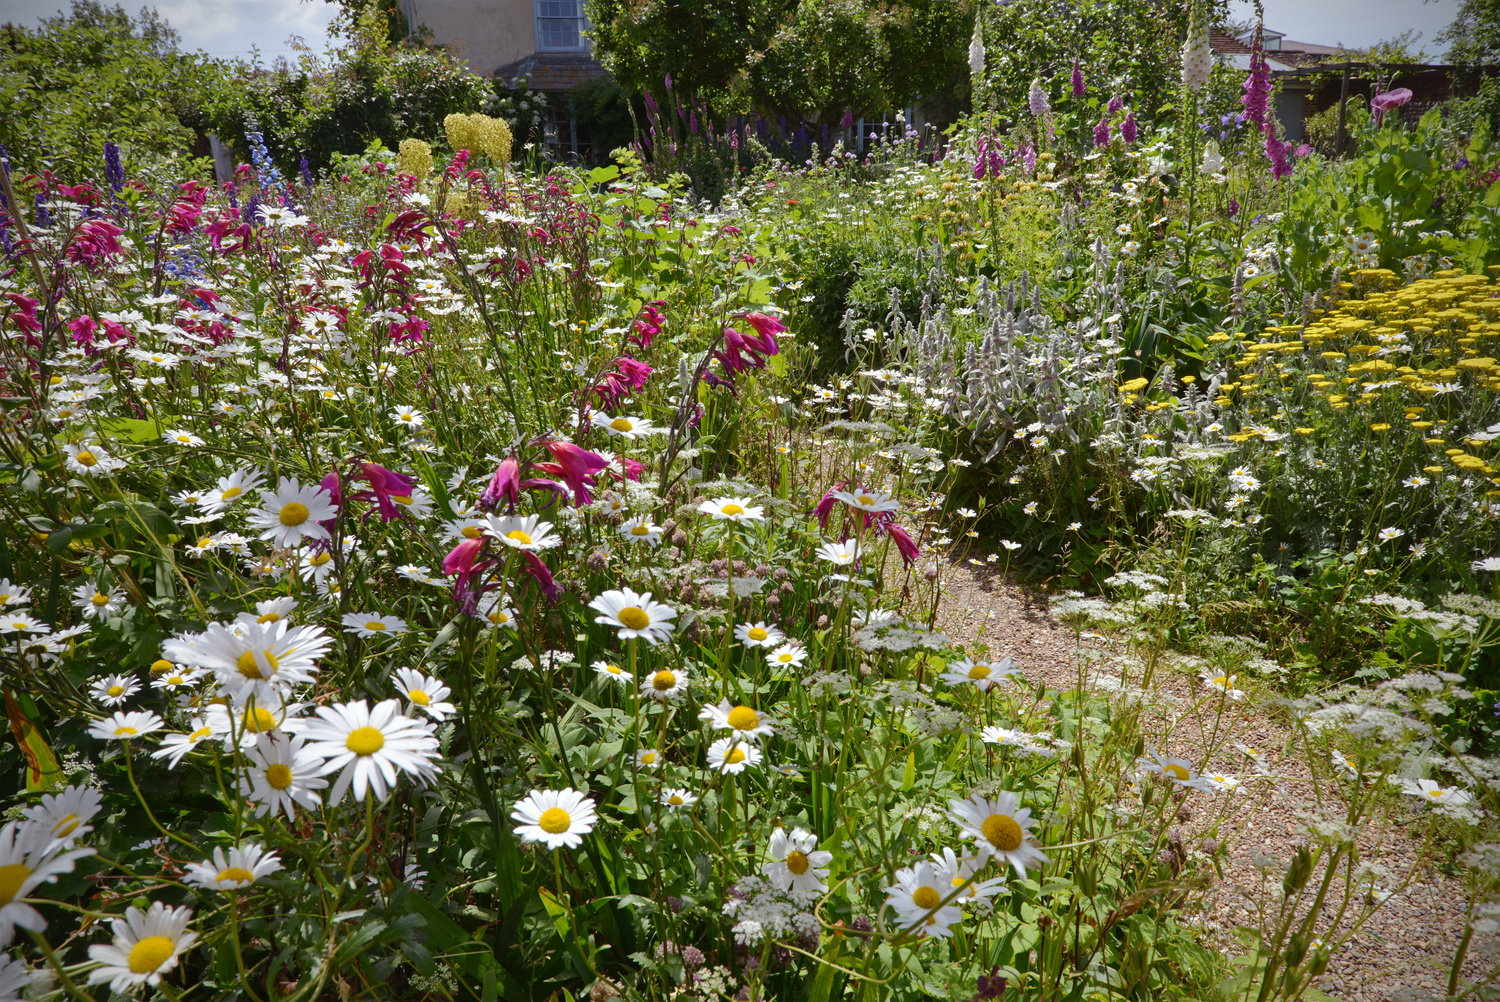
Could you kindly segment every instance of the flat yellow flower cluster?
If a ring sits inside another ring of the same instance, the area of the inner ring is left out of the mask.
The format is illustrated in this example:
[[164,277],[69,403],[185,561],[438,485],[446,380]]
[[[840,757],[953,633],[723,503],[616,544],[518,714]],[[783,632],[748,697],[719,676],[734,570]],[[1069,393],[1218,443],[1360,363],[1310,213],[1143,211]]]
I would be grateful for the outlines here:
[[476,153],[483,153],[499,164],[509,163],[512,151],[513,135],[507,122],[481,114],[463,114],[455,113],[444,117],[444,128],[451,147],[456,151],[466,149]]
[[398,148],[398,169],[403,173],[415,177],[419,183],[431,175],[434,164],[431,145],[419,139],[409,138],[401,141]]
[[1368,431],[1381,437],[1392,431],[1398,409],[1411,434],[1435,453],[1426,472],[1473,471],[1492,476],[1500,470],[1476,453],[1490,444],[1483,439],[1462,439],[1462,449],[1445,439],[1443,415],[1454,401],[1500,390],[1500,373],[1495,356],[1500,332],[1500,289],[1490,277],[1450,269],[1400,288],[1398,275],[1386,269],[1364,269],[1355,273],[1350,287],[1358,297],[1344,300],[1306,325],[1270,326],[1251,342],[1241,335],[1210,338],[1219,342],[1235,340],[1241,352],[1232,364],[1238,378],[1222,385],[1216,403],[1225,407],[1243,401],[1254,412],[1255,398],[1278,380],[1289,389],[1300,380],[1310,392],[1303,397],[1310,411],[1318,403],[1335,412],[1353,407],[1370,413]]

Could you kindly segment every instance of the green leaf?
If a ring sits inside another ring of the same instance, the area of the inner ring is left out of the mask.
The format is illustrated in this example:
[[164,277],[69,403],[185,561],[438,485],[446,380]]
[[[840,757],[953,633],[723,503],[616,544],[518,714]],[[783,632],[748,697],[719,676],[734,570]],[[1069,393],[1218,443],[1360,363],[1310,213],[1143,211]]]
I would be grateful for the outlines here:
[[8,691],[5,696],[5,704],[11,728],[26,764],[26,782],[28,792],[37,792],[49,789],[61,783],[64,777],[59,762],[43,734],[32,718],[36,713],[33,706],[31,716],[24,712],[20,702],[13,693]]

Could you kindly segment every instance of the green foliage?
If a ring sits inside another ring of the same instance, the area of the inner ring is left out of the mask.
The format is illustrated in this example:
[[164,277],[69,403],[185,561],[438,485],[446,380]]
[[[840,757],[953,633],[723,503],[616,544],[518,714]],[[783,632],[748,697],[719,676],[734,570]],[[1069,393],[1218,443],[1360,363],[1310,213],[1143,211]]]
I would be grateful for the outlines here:
[[66,178],[83,178],[100,169],[104,141],[119,143],[125,158],[135,164],[192,147],[218,84],[223,64],[176,51],[177,35],[159,15],[147,8],[132,18],[121,6],[110,7],[96,0],[73,0],[70,12],[47,18],[35,29],[8,23],[0,28],[0,102],[6,110],[0,117],[0,139],[22,171],[46,167]]
[[866,0],[741,0],[709,5],[638,4],[627,0],[589,0],[590,34],[597,54],[627,91],[667,97],[666,78],[670,75],[675,96],[705,99],[718,115],[763,111],[817,124],[835,124],[849,111],[856,117],[903,107],[926,96],[952,90],[956,79],[966,74],[967,30],[974,15],[971,1],[905,0],[895,3]]

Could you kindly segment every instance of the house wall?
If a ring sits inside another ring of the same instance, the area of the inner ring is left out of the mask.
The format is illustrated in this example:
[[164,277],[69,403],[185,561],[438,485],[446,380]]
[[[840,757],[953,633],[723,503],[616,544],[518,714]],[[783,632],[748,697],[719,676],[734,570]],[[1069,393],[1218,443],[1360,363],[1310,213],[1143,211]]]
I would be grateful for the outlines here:
[[536,50],[533,0],[400,0],[411,24],[430,28],[437,44],[450,46],[466,60],[473,71],[488,76],[498,67],[529,55]]

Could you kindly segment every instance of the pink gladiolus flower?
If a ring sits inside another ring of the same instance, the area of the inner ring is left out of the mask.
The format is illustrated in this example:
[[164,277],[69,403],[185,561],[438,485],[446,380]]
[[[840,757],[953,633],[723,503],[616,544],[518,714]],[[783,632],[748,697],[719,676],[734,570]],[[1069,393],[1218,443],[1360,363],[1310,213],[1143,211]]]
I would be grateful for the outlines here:
[[880,527],[894,542],[906,566],[911,566],[920,554],[919,547],[904,528],[892,521],[883,521],[879,523]]
[[591,503],[592,497],[588,490],[595,485],[594,475],[606,468],[608,464],[607,460],[595,453],[568,442],[552,441],[544,445],[556,460],[556,464],[537,464],[538,468],[561,476],[573,492],[575,507]]
[[628,356],[617,357],[615,364],[620,374],[634,391],[641,390],[654,370],[648,365]]
[[353,493],[350,497],[355,500],[375,500],[382,520],[388,523],[401,516],[402,508],[393,498],[410,498],[416,482],[375,463],[359,462],[360,472],[359,477],[370,484],[372,490]]
[[509,510],[513,510],[519,499],[521,487],[518,461],[512,457],[501,462],[479,499],[478,506],[481,510],[492,511],[503,501]]
[[542,560],[534,552],[522,551],[523,568],[535,578],[545,598],[550,602],[555,602],[561,597],[562,591],[556,584],[550,571]]

